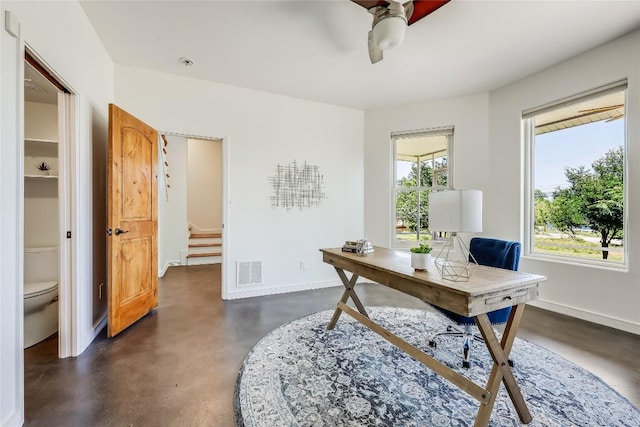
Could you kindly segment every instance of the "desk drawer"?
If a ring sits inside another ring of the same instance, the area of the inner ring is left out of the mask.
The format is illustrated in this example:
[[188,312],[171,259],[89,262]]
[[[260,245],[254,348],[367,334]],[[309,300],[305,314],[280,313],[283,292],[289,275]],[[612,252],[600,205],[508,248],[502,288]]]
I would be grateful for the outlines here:
[[495,310],[520,304],[537,299],[538,295],[538,284],[534,284],[527,287],[501,291],[494,293],[476,296],[471,299],[469,306],[470,316],[474,316],[478,314],[490,312]]

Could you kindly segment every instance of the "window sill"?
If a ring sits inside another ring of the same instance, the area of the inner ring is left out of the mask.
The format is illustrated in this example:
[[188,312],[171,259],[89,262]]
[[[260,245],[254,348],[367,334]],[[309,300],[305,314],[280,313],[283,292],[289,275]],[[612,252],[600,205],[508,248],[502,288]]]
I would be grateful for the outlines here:
[[527,260],[551,262],[554,263],[568,265],[576,267],[581,267],[594,268],[624,273],[628,273],[629,269],[627,264],[617,264],[607,263],[595,260],[591,261],[592,260],[575,259],[564,257],[560,257],[548,255],[530,253],[528,254],[523,254],[522,259]]

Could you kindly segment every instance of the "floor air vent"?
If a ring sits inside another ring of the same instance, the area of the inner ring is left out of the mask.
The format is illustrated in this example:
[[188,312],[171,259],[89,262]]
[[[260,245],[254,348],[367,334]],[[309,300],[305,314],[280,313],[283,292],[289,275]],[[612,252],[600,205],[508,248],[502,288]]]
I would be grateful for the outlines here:
[[245,286],[260,285],[262,282],[262,261],[237,261],[237,286]]

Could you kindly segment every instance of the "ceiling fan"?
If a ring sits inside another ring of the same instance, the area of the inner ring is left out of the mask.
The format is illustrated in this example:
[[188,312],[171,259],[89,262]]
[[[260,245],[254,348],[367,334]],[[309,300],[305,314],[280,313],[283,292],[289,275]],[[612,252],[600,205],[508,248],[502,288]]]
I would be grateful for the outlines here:
[[377,63],[383,59],[383,51],[391,49],[397,46],[403,41],[406,27],[416,22],[439,8],[451,0],[417,0],[413,1],[409,0],[350,0],[353,2],[367,9],[373,16],[372,28],[368,35],[368,46],[371,63]]

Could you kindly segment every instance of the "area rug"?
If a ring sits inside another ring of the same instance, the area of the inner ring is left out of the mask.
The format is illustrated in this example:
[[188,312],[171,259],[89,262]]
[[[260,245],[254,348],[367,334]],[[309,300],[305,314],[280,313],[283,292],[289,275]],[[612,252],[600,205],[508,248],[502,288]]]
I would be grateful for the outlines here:
[[[310,315],[279,327],[261,340],[246,357],[236,383],[235,408],[236,424],[243,427],[312,426],[471,426],[480,405],[477,401],[344,313],[333,331],[325,330],[333,311],[325,311]],[[514,373],[533,418],[531,426],[640,426],[640,410],[594,375],[557,355],[536,345],[516,338],[511,355],[515,362]],[[454,337],[439,337],[437,348],[429,348],[428,341],[433,332],[445,329],[449,321],[440,314],[422,310],[384,307],[367,307],[370,317],[376,322],[481,385],[485,385],[493,362],[481,342],[474,346],[471,369],[461,368],[461,340]],[[516,426],[522,425],[505,389],[502,385],[490,421],[490,426]]]

